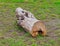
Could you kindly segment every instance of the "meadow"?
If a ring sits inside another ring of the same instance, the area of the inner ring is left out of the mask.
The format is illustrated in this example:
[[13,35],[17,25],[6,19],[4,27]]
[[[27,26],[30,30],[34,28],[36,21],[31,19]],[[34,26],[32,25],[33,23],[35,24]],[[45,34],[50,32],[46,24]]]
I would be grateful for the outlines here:
[[[60,0],[34,0],[36,1],[32,0],[34,1],[30,0],[32,1],[26,0],[27,1],[23,0],[0,0],[0,46],[60,46]],[[47,35],[49,35],[44,37],[40,35],[39,35],[35,38],[34,38],[27,32],[25,32],[23,28],[17,26],[16,20],[15,9],[18,7],[20,7],[33,13],[36,18],[43,21],[46,26],[47,30]]]

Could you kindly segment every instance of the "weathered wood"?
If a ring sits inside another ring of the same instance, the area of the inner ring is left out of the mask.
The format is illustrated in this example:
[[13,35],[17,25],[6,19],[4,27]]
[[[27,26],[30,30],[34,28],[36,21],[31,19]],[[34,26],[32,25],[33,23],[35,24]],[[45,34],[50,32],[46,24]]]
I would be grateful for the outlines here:
[[37,20],[31,12],[24,10],[21,8],[17,8],[16,11],[17,23],[25,29],[28,31],[26,32],[28,32],[34,37],[38,35],[39,33],[40,32],[44,37],[46,34],[46,29],[44,24],[39,20]]

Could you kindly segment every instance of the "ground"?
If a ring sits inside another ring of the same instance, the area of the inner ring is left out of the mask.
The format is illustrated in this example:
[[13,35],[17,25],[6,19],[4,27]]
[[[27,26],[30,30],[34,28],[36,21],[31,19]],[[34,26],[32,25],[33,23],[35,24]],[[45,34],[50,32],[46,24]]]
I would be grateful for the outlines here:
[[[18,0],[16,1],[17,0],[14,1],[10,0],[12,1],[8,0],[9,1],[5,0],[0,0],[0,46],[60,46],[60,1],[59,0],[55,1],[57,0],[37,0],[39,1],[36,0],[35,2],[31,2],[27,1],[28,2],[24,1],[26,2],[19,2]],[[35,38],[34,38],[27,32],[25,32],[23,28],[17,26],[16,20],[15,9],[18,7],[20,7],[29,11],[33,13],[37,19],[42,20],[46,26],[47,30],[47,36],[44,37],[40,35]]]

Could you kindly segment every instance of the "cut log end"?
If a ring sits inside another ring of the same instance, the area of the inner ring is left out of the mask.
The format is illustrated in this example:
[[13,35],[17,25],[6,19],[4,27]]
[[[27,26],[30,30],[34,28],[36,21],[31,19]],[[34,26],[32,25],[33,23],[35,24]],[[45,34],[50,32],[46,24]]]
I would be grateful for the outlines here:
[[32,29],[32,33],[33,31],[32,36],[35,37],[39,34],[43,35],[44,37],[46,34],[46,30],[45,25],[41,22],[39,21],[35,23]]

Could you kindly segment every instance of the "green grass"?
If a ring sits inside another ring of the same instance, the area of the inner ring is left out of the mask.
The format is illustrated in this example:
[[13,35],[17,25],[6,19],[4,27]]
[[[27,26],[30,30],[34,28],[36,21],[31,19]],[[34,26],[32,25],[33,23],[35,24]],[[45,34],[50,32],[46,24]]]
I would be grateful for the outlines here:
[[[38,36],[35,38],[32,37],[29,33],[25,32],[24,33],[24,29],[20,27],[18,27],[16,21],[15,10],[17,7],[21,7],[22,8],[30,11],[34,14],[37,19],[44,20],[44,21],[48,20],[48,22],[51,18],[51,20],[56,19],[60,19],[60,0],[55,1],[57,0],[38,0],[37,2],[37,0],[34,2],[31,0],[32,1],[27,1],[27,4],[25,0],[24,2],[21,0],[23,2],[20,2],[20,0],[15,1],[17,0],[10,0],[12,1],[8,0],[0,0],[0,46],[60,46],[59,44],[60,42],[60,38],[59,40],[60,37],[59,37],[55,39],[53,38],[55,37],[48,37]],[[60,32],[60,31],[57,30],[57,32]],[[54,32],[57,34],[59,33]]]
[[17,3],[21,2],[19,3],[26,2],[36,2],[38,0],[16,0],[18,1],[14,0],[9,1],[11,0],[0,0],[0,2],[6,2],[15,3],[19,2]]

